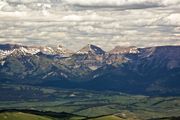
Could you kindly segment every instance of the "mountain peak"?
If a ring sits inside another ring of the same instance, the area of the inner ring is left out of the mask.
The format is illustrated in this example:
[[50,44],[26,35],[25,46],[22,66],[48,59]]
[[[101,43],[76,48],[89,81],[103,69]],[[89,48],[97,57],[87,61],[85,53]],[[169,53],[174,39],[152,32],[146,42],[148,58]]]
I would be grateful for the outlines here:
[[53,55],[57,53],[55,51],[54,48],[47,46],[45,46],[41,47],[43,46],[39,47],[40,51],[45,54]]
[[79,54],[86,54],[90,53],[100,55],[104,55],[105,53],[106,52],[99,47],[91,44],[89,44],[87,45],[77,52]]
[[15,44],[0,44],[0,50],[10,50],[17,49],[21,47],[25,47],[26,46]]
[[32,55],[38,53],[40,50],[38,48],[25,46],[16,44],[0,44],[0,59],[6,58],[6,57],[10,55],[14,55],[16,56],[30,54]]
[[121,46],[117,46],[108,53],[113,54],[122,54],[131,53],[132,54],[139,53],[138,48],[134,46],[125,47]]
[[72,54],[73,52],[70,50],[61,45],[58,45],[56,49],[56,53],[58,54],[62,54],[66,56],[64,57],[66,57]]

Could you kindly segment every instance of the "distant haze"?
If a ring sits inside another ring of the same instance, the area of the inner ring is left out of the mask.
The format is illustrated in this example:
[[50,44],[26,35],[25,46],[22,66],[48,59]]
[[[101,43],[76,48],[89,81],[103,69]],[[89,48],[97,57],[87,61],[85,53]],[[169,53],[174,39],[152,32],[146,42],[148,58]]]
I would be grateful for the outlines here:
[[16,43],[28,45],[41,45],[56,46],[60,44],[72,50],[78,50],[87,44],[94,44],[100,46],[106,50],[110,50],[116,46],[136,46],[140,47],[164,45],[180,45],[180,0],[0,0],[0,43]]

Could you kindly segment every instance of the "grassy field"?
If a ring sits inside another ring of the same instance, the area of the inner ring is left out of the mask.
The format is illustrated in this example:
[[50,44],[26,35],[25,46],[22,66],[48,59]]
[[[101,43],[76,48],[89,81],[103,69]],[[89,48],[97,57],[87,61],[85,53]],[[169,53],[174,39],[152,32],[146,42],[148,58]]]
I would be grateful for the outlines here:
[[[96,117],[87,117],[79,116],[71,114],[65,113],[59,113],[59,116],[58,113],[52,113],[50,114],[42,112],[41,114],[33,113],[28,113],[27,111],[25,112],[15,111],[11,112],[7,111],[5,112],[1,112],[0,115],[0,120],[144,120],[139,118],[138,118],[134,116],[127,116],[123,114],[119,115],[121,114],[108,115]],[[150,119],[148,120],[179,120],[180,118],[180,117],[164,117],[166,118],[162,118]]]
[[28,113],[18,112],[3,112],[5,113],[0,113],[0,120],[135,120],[137,119],[129,118],[121,118],[117,116],[113,115],[104,116],[100,117],[93,118],[77,117],[78,116],[70,117],[65,117],[67,118],[61,117],[55,117],[45,116],[32,114]]
[[14,109],[11,109],[7,110],[0,110],[0,120],[80,120],[87,119],[87,117],[76,115],[68,113],[62,112],[61,113],[46,111],[42,111],[32,110],[24,109],[20,110]]
[[14,108],[14,110],[0,111],[0,120],[139,120],[141,119],[134,117],[136,116],[126,116],[125,114],[121,114],[107,115],[95,117],[87,117],[75,115],[74,114],[64,113],[47,112],[31,110],[15,110]]
[[[90,117],[95,117],[104,116],[101,118],[107,117],[111,117],[116,120],[115,118],[122,119],[122,116],[126,116],[128,118],[148,119],[159,118],[170,117],[175,116],[175,117],[180,115],[180,97],[153,97],[138,95],[129,95],[118,92],[108,91],[104,91],[100,92],[96,91],[78,90],[72,90],[49,88],[45,88],[29,86],[13,85],[4,85],[6,84],[0,86],[0,95],[4,97],[0,97],[0,109],[22,109],[39,110],[44,111],[61,112],[65,112],[83,116]],[[48,119],[50,118],[45,118]]]
[[51,118],[45,117],[37,115],[30,114],[26,113],[18,112],[8,113],[10,112],[6,112],[4,113],[0,113],[0,120],[54,120]]

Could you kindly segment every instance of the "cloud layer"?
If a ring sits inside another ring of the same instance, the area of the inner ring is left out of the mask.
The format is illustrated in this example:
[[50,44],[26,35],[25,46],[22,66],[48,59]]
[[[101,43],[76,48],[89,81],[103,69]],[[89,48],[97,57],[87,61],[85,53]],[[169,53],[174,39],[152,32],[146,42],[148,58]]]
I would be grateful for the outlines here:
[[0,0],[0,43],[17,43],[37,45],[53,45],[62,44],[67,47],[71,49],[77,50],[85,45],[89,43],[98,45],[103,47],[108,50],[112,49],[115,45],[124,45],[126,46],[135,45],[139,47],[159,45],[180,45],[180,0],[108,0]]
[[98,7],[116,7],[133,8],[141,9],[154,7],[167,6],[175,5],[180,4],[180,1],[178,0],[62,0],[65,2],[69,4],[80,6],[84,6],[85,7],[89,6],[93,7],[97,6]]

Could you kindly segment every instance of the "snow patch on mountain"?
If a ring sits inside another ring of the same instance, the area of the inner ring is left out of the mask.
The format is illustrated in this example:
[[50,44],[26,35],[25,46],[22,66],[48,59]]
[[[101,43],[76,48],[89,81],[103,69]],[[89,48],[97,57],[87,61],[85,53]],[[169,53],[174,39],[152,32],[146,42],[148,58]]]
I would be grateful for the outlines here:
[[76,53],[79,54],[86,54],[90,53],[98,55],[104,55],[105,54],[105,50],[104,52],[101,48],[94,45],[88,44],[88,45],[84,47]]
[[3,59],[10,55],[34,55],[41,52],[42,53],[48,55],[57,55],[61,57],[67,57],[71,55],[72,53],[71,51],[67,49],[60,45],[57,47],[39,46],[41,47],[37,46],[24,46],[20,45],[6,44],[0,44],[0,59]]
[[4,66],[5,62],[6,61],[1,61],[1,66]]
[[117,46],[112,50],[111,49],[110,54],[136,54],[140,52],[141,51],[137,50],[139,49],[133,46],[127,47]]

